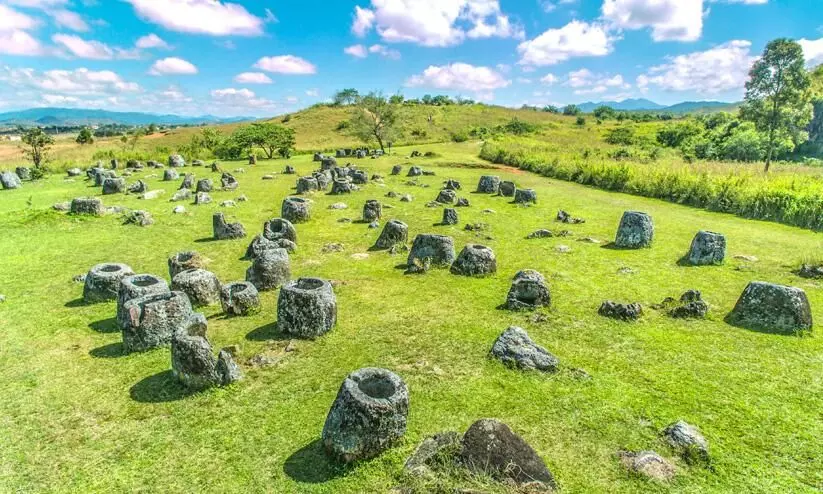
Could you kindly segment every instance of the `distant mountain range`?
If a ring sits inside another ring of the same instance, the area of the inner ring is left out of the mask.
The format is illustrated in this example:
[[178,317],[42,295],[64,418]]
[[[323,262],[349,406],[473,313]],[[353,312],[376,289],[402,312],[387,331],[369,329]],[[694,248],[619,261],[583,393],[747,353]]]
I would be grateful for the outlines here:
[[616,110],[627,111],[649,111],[673,113],[707,112],[714,111],[730,111],[736,109],[739,103],[733,103],[714,101],[693,101],[683,102],[673,105],[667,106],[656,103],[647,99],[628,99],[621,101],[589,102],[577,105],[582,112],[588,113],[600,106],[608,106]]
[[222,118],[210,115],[194,117],[190,117],[168,114],[161,115],[157,114],[134,112],[116,112],[92,109],[50,108],[36,108],[24,110],[0,113],[0,126],[22,125],[27,126],[72,126],[117,124],[131,126],[145,126],[153,123],[159,125],[191,125],[227,123],[256,120],[252,117]]

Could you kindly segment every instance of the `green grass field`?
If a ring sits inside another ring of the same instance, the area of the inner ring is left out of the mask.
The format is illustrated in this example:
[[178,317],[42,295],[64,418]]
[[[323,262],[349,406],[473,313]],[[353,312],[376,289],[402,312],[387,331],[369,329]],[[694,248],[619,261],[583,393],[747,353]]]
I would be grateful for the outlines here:
[[[239,259],[266,220],[279,215],[281,200],[293,191],[296,175],[263,182],[261,175],[280,172],[286,161],[263,161],[256,167],[224,162],[224,169],[246,168],[236,192],[215,192],[213,205],[185,205],[189,214],[173,215],[169,199],[178,185],[147,177],[151,188],[167,190],[161,199],[144,201],[131,196],[105,196],[104,203],[151,211],[157,224],[146,228],[122,225],[120,217],[76,218],[50,210],[51,204],[101,192],[81,180],[70,182],[57,174],[14,191],[0,191],[0,292],[8,298],[0,307],[0,380],[0,492],[383,492],[409,482],[402,474],[403,462],[423,437],[444,430],[464,431],[476,418],[500,418],[535,447],[566,492],[819,492],[823,487],[823,344],[819,335],[795,338],[728,327],[723,321],[749,280],[763,280],[805,288],[816,320],[823,317],[821,285],[792,274],[802,257],[819,257],[821,238],[811,231],[586,187],[500,166],[493,173],[538,191],[539,203],[531,208],[516,207],[505,199],[469,193],[492,165],[478,158],[479,143],[416,146],[439,153],[439,158],[406,160],[407,147],[394,156],[355,163],[370,172],[387,175],[393,164],[419,164],[438,173],[419,181],[431,187],[407,186],[405,177],[387,177],[384,187],[373,182],[347,198],[315,194],[313,221],[298,226],[299,250],[291,258],[293,277],[316,276],[337,280],[339,319],[336,329],[316,341],[296,341],[296,352],[284,353],[287,340],[275,330],[277,292],[262,294],[263,311],[253,317],[225,319],[217,306],[206,309],[212,346],[242,345],[241,361],[260,353],[282,358],[271,368],[244,368],[246,379],[230,387],[190,395],[172,379],[168,349],[124,356],[114,321],[115,304],[82,305],[82,285],[71,279],[99,262],[124,262],[136,271],[166,276],[168,255],[193,248],[212,260],[208,267],[225,282],[243,279],[248,263]],[[410,389],[409,428],[403,442],[376,459],[347,469],[329,464],[318,442],[325,417],[345,375],[363,366],[382,366],[401,374]],[[396,268],[406,257],[367,251],[380,233],[363,224],[338,222],[343,217],[358,219],[365,200],[374,198],[395,207],[384,214],[410,224],[410,234],[437,232],[453,236],[458,250],[468,243],[485,243],[498,254],[498,274],[484,279],[462,278],[441,269],[411,277]],[[515,372],[486,357],[496,337],[509,325],[518,325],[560,359],[563,369],[555,375]],[[514,273],[527,267],[543,272],[552,286],[553,306],[542,323],[528,315],[500,311]],[[691,467],[678,460],[659,437],[660,429],[679,418],[698,426],[709,440],[714,469]],[[624,209],[650,212],[656,223],[656,242],[650,250],[620,252],[577,240],[586,237],[611,241]],[[658,485],[627,474],[615,456],[621,449],[653,449],[676,462],[679,474],[670,485]],[[699,228],[725,233],[730,243],[726,265],[691,269],[677,264]],[[706,321],[676,321],[647,307],[691,288],[701,290],[712,308]],[[425,206],[447,177],[461,180],[472,207],[459,209],[459,226],[437,226],[442,210]],[[222,201],[244,193],[250,200],[226,211],[245,224],[249,239],[211,242],[211,217]],[[619,323],[597,316],[597,307],[606,299],[644,304],[647,313],[638,323]],[[480,478],[455,476],[417,485],[419,492],[451,492],[460,486],[495,492],[505,489]],[[573,230],[573,237],[526,240],[525,235],[540,228]],[[584,225],[557,225],[553,219],[560,208],[587,219]],[[316,168],[307,155],[290,161],[302,175]],[[412,204],[384,198],[388,191],[413,194]],[[346,245],[343,253],[322,254],[323,245],[334,242]],[[466,232],[464,224],[488,222],[489,232]],[[326,207],[342,199],[350,209],[334,212]],[[758,262],[735,261],[734,255],[757,256]],[[201,177],[213,174],[202,168],[189,170]],[[555,250],[561,244],[572,248],[568,254]],[[152,175],[146,170],[129,181]]]

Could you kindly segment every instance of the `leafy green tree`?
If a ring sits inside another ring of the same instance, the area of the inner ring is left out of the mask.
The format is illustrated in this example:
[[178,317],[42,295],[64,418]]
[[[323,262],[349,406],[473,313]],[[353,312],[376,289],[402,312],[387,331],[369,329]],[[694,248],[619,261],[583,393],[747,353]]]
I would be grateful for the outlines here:
[[238,145],[245,149],[250,150],[255,147],[259,147],[263,152],[267,159],[272,159],[276,153],[283,157],[289,157],[296,142],[293,129],[276,124],[275,123],[254,123],[250,125],[238,128],[234,133],[232,137]]
[[557,107],[553,105],[546,105],[543,109],[544,112],[553,113],[551,114],[556,114],[560,113],[560,109]]
[[781,141],[789,137],[800,143],[806,139],[800,134],[811,119],[810,91],[810,77],[804,67],[805,60],[802,48],[796,41],[780,38],[768,43],[761,58],[755,62],[749,73],[750,79],[746,84],[745,102],[741,110],[741,117],[754,123],[758,131],[762,132],[766,135],[765,148],[765,172],[768,172],[776,148]]
[[220,145],[224,138],[220,130],[216,128],[212,127],[206,127],[201,130],[200,137],[202,140],[202,147],[212,152]]
[[352,105],[358,102],[360,98],[359,92],[353,88],[348,88],[337,92],[333,98],[333,104],[337,106],[343,106]]
[[35,127],[24,131],[21,140],[25,145],[23,152],[26,157],[33,163],[35,169],[39,169],[46,161],[48,157],[48,152],[54,143],[54,137],[39,128]]
[[811,79],[811,95],[813,107],[813,117],[808,127],[809,139],[812,143],[823,144],[823,64],[812,71],[810,75]]
[[89,145],[94,143],[94,137],[92,132],[90,128],[84,126],[80,131],[76,139],[76,143],[83,145]]
[[158,128],[156,124],[155,123],[151,123],[147,128],[147,135],[150,135],[156,133],[158,130]]
[[398,94],[393,95],[389,98],[389,102],[394,105],[399,105],[403,104],[405,99],[403,95],[398,93]]
[[576,120],[576,125],[581,127],[586,125],[586,119],[582,116],[578,116]]
[[635,128],[629,125],[625,125],[610,130],[606,132],[605,141],[610,144],[626,146],[635,144]]
[[580,110],[577,106],[573,104],[569,104],[563,108],[563,114],[567,116],[575,116],[579,114]]
[[675,148],[679,147],[685,142],[691,138],[701,135],[705,129],[702,123],[692,119],[688,119],[660,129],[657,134],[657,142],[664,146]]
[[385,151],[385,144],[391,141],[397,133],[395,126],[397,121],[397,107],[389,102],[386,97],[379,93],[372,92],[360,99],[350,119],[350,133],[365,143],[377,142],[381,149]]
[[616,117],[616,112],[613,108],[605,105],[597,106],[593,111],[593,115],[598,119],[605,120],[611,119]]

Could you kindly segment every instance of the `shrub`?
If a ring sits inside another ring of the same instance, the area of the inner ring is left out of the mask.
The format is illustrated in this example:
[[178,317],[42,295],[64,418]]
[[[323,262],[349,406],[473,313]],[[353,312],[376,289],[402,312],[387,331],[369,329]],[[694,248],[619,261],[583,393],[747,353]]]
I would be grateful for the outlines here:
[[415,128],[410,131],[411,136],[418,138],[424,138],[428,135],[426,130],[421,128]]
[[762,137],[757,131],[752,128],[744,130],[735,133],[726,140],[723,146],[722,155],[723,159],[748,162],[757,161],[763,158],[764,154],[764,145]]
[[516,135],[523,135],[535,132],[537,130],[537,126],[533,124],[523,121],[515,117],[507,123],[500,127],[500,130],[505,133]]
[[565,106],[562,111],[564,115],[569,116],[574,116],[579,114],[580,112],[579,108],[575,105],[572,104]]
[[281,122],[284,123],[288,123],[291,119],[292,118],[291,114],[287,114],[283,116]]
[[347,120],[343,120],[339,122],[335,128],[336,131],[342,131],[348,129],[350,126],[350,122]]
[[701,135],[705,130],[702,123],[690,119],[673,125],[669,125],[659,130],[657,134],[657,141],[662,145],[668,147],[679,148],[686,141],[691,138]]
[[578,116],[576,120],[576,125],[581,127],[586,125],[586,119],[582,116]]
[[468,141],[469,137],[467,133],[464,131],[461,131],[457,132],[453,132],[451,135],[451,140],[456,143],[460,143]]
[[625,125],[610,130],[606,132],[605,141],[610,144],[627,146],[635,144],[635,128]]

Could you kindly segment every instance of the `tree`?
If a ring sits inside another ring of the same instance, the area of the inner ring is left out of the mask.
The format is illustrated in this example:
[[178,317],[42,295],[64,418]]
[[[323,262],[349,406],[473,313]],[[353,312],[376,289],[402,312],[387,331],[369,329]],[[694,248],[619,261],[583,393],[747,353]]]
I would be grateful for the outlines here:
[[238,128],[231,137],[244,148],[249,150],[254,147],[259,147],[264,153],[267,159],[272,159],[276,153],[283,157],[289,157],[295,143],[294,129],[271,123],[254,123],[250,125]]
[[358,102],[360,98],[359,92],[353,88],[348,88],[340,91],[335,94],[333,98],[333,104],[337,106],[343,106],[352,105]]
[[216,128],[212,127],[206,127],[201,130],[202,147],[212,152],[217,148],[224,139],[222,134],[220,130]]
[[395,126],[397,119],[396,106],[391,104],[383,94],[373,92],[361,98],[351,116],[351,134],[366,143],[377,142],[381,149],[385,151],[385,144],[393,138],[396,132]]
[[150,123],[147,129],[147,135],[150,135],[156,133],[158,129],[157,125],[154,123]]
[[46,162],[48,151],[54,143],[53,137],[46,133],[41,129],[36,127],[24,131],[21,140],[25,145],[23,152],[26,157],[31,161],[37,170]]
[[560,113],[560,109],[557,107],[553,105],[548,105],[543,108],[544,113],[545,112],[552,113],[552,114],[556,114]]
[[597,106],[593,111],[593,115],[597,118],[603,120],[611,119],[616,117],[616,112],[613,108],[605,105]]
[[567,116],[575,116],[579,114],[580,112],[579,108],[575,105],[573,104],[569,104],[563,108],[563,114]]
[[811,87],[813,110],[813,117],[808,127],[809,139],[812,143],[819,144],[823,144],[823,63],[810,73],[812,83]]
[[791,137],[796,142],[806,140],[800,134],[811,118],[810,96],[809,92],[810,78],[804,67],[804,54],[800,45],[792,40],[781,38],[768,43],[761,58],[755,62],[749,73],[750,79],[747,83],[744,104],[741,108],[741,119],[752,121],[758,130],[766,134],[765,149],[765,172],[768,172],[777,144]]
[[92,132],[90,128],[84,127],[79,133],[76,139],[76,143],[81,145],[94,144],[94,137]]

